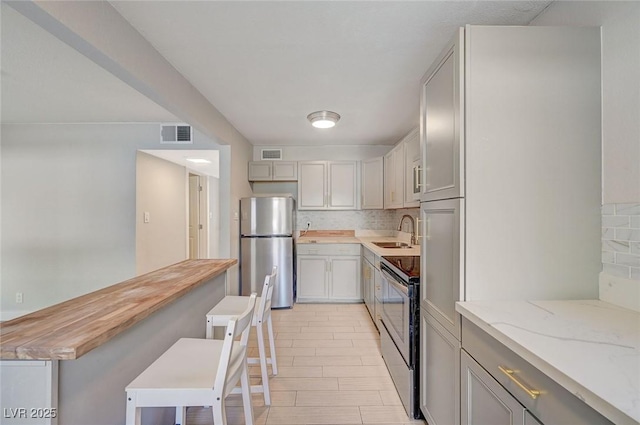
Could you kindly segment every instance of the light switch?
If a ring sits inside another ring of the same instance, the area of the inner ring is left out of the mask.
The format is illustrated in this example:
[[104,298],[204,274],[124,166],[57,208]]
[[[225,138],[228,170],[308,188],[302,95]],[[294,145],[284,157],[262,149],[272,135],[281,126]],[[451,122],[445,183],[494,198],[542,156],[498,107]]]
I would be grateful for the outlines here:
[[150,213],[148,212],[144,212],[143,218],[144,222],[145,223],[149,223],[150,221]]

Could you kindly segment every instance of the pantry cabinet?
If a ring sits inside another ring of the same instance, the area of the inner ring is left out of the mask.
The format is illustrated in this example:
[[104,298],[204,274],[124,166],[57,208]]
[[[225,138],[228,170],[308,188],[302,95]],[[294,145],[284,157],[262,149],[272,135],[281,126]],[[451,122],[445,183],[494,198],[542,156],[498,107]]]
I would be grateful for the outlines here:
[[298,180],[297,176],[298,164],[294,161],[251,161],[248,165],[248,181],[296,181]]
[[298,163],[299,172],[298,187],[298,210],[349,210],[358,209],[358,161],[302,161]]
[[[460,423],[460,365],[459,361],[460,355],[460,342],[454,337],[436,320],[426,312],[420,311],[420,354],[421,358],[420,379],[420,406],[429,425],[450,425]],[[475,424],[484,424],[484,422],[475,422]]]
[[464,126],[465,126],[463,105],[464,87],[464,32],[462,28],[449,44],[423,79],[421,99],[420,133],[422,156],[422,174],[421,201],[426,201],[461,197],[464,196]]
[[[468,26],[459,30],[426,73],[421,84],[420,140],[422,157],[421,223],[421,283],[421,311],[428,323],[437,322],[445,331],[447,336],[459,341],[461,336],[460,316],[455,312],[455,302],[476,300],[591,299],[598,297],[598,277],[600,270],[600,165],[601,161],[600,72],[600,28],[567,27]],[[443,377],[435,365],[444,362],[434,350],[439,343],[443,348],[443,333],[425,332],[423,341],[426,353],[421,354],[421,383],[429,394],[429,384]],[[480,382],[477,373],[467,377],[475,391],[465,403],[474,403],[481,419],[501,403]],[[455,400],[433,402],[428,394],[422,409],[426,417],[436,417],[444,406],[453,406]],[[510,412],[503,417],[498,413],[490,421],[462,419],[462,423],[509,423]],[[522,410],[505,402],[506,409],[516,414],[521,425],[525,416]],[[450,415],[445,422],[451,425],[459,425],[459,420]]]
[[298,246],[297,261],[297,302],[351,302],[363,300],[361,278],[361,260],[359,244],[321,244],[309,246],[302,244]]

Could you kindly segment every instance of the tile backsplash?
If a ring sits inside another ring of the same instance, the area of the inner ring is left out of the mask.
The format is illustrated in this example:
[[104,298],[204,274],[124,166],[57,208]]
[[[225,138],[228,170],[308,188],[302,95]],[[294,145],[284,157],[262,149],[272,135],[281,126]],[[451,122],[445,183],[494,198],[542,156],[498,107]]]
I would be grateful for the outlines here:
[[603,272],[611,275],[640,281],[640,203],[629,203],[625,204],[605,204],[602,208],[602,264]]
[[[403,214],[410,214],[415,218],[418,214],[419,208],[412,209],[390,210],[365,210],[343,211],[297,211],[296,222],[296,230],[305,231],[307,222],[311,223],[310,230],[341,230],[345,229],[362,230],[396,230],[400,220]],[[404,228],[408,229],[407,224]]]

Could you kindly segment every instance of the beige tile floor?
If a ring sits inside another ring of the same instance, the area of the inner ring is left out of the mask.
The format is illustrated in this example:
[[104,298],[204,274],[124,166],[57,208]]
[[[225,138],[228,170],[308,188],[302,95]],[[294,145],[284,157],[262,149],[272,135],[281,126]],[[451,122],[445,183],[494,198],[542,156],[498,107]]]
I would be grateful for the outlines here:
[[[364,305],[360,304],[296,304],[293,309],[273,311],[273,319],[279,375],[270,379],[272,403],[270,407],[265,406],[261,393],[252,395],[255,425],[378,424],[425,424],[425,421],[413,421],[406,415],[380,353],[379,335]],[[241,396],[233,395],[227,398],[226,411],[229,425],[244,424]],[[187,412],[188,425],[212,425],[211,409],[192,407]],[[257,356],[257,339],[254,330],[250,342],[250,356]],[[250,367],[250,376],[258,384],[260,373],[259,367]]]

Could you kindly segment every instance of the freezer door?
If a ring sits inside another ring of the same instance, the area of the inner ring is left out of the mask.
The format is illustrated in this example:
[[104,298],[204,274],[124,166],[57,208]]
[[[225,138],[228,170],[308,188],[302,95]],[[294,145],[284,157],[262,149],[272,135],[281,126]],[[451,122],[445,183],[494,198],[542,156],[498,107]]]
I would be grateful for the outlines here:
[[256,291],[260,297],[265,276],[271,273],[273,265],[278,265],[277,279],[275,283],[272,299],[272,308],[293,307],[294,264],[293,255],[293,237],[274,237],[252,238],[242,237],[241,242],[241,259],[240,263],[241,273],[241,294],[247,296]]
[[287,197],[253,197],[240,199],[240,209],[241,219],[240,228],[241,236],[255,236],[284,235],[291,236],[293,233],[293,220],[294,202],[293,198]]

